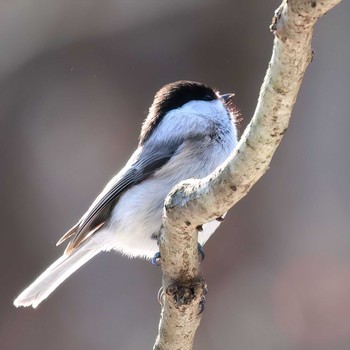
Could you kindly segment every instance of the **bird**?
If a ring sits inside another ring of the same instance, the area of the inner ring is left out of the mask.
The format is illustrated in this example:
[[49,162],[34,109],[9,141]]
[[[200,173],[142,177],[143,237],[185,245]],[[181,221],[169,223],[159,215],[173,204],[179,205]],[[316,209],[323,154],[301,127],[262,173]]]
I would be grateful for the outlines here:
[[[227,159],[237,145],[237,111],[232,102],[233,94],[220,95],[218,91],[205,84],[186,80],[181,80],[164,85],[155,95],[147,116],[142,125],[137,148],[121,171],[110,180],[78,222],[58,241],[57,245],[69,240],[64,253],[22,292],[14,301],[14,306],[31,306],[35,308],[45,299],[66,279],[79,268],[100,252],[115,250],[129,257],[151,259],[158,251],[157,241],[162,222],[163,207],[165,198],[175,185],[184,180],[192,178],[200,179],[209,175]],[[198,242],[202,246],[220,225],[222,217],[204,224],[198,235]]]

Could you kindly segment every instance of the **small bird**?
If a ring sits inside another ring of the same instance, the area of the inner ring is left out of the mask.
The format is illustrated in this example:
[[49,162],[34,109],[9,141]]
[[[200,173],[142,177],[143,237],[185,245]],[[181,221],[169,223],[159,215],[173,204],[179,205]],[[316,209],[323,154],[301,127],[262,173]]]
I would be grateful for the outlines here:
[[[226,160],[237,144],[236,112],[232,104],[232,94],[221,94],[204,84],[185,80],[168,84],[159,90],[155,96],[147,117],[142,126],[138,147],[122,170],[112,178],[78,222],[58,241],[57,245],[69,239],[70,240],[62,256],[50,266],[13,301],[15,306],[31,306],[35,308],[45,299],[67,278],[80,267],[100,252],[114,250],[130,257],[139,257],[150,259],[158,252],[157,240],[162,221],[164,200],[173,187],[183,180],[191,178],[202,178],[208,175]],[[199,244],[203,245],[215,231],[223,219],[219,218],[203,225],[198,237]]]

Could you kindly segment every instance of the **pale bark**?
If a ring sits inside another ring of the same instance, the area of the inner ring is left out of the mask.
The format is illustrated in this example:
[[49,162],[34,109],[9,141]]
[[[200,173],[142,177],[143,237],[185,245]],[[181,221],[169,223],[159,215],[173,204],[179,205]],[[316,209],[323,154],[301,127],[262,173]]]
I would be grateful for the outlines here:
[[231,208],[248,193],[251,188],[268,169],[273,155],[287,129],[291,114],[305,71],[313,56],[311,42],[314,26],[318,19],[342,0],[284,0],[275,13],[271,29],[275,36],[271,60],[261,88],[256,110],[236,149],[224,164],[209,176],[201,180],[188,180],[180,184],[170,193],[165,202],[163,228],[160,237],[160,248],[163,279],[162,309],[158,335],[154,349],[161,350],[183,350],[192,349],[195,333],[200,323],[199,304],[206,292],[206,288],[200,269],[197,251],[197,227],[220,216]]

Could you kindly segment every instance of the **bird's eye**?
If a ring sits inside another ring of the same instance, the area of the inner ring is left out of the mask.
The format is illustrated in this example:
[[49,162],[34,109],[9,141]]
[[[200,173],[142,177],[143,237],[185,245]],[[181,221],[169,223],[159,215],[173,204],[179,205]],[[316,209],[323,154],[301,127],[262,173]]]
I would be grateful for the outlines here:
[[204,97],[205,101],[212,101],[213,100],[212,96],[208,94],[209,95],[207,95]]

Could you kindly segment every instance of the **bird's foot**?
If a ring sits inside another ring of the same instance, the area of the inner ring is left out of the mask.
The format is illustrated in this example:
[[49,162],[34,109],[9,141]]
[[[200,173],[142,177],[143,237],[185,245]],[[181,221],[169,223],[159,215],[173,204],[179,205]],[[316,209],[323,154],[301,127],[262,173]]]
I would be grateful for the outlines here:
[[[161,256],[160,252],[157,252],[153,257],[151,260],[151,263],[156,266],[160,266]],[[200,243],[198,243],[198,254],[200,257],[200,262],[202,262],[204,260],[205,256],[205,254],[202,247]]]
[[153,257],[151,260],[151,263],[156,266],[160,266],[160,259],[161,257],[160,252],[157,252]]
[[205,254],[202,246],[199,242],[198,244],[198,254],[200,257],[200,262],[202,262],[204,260],[205,256]]

